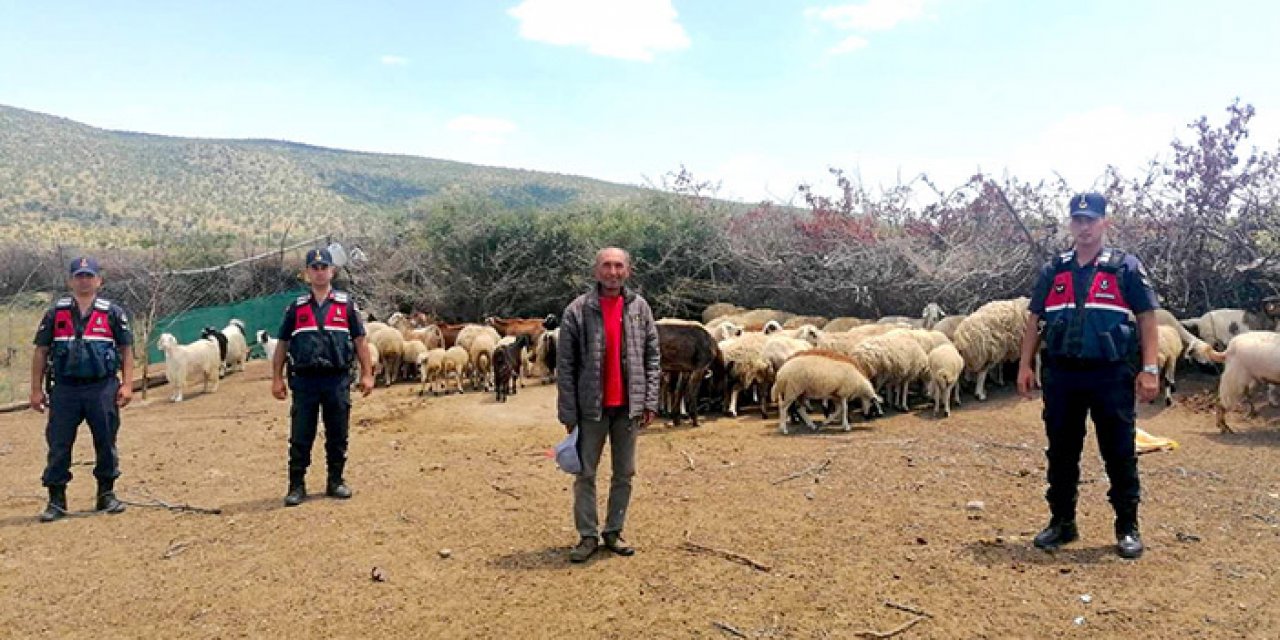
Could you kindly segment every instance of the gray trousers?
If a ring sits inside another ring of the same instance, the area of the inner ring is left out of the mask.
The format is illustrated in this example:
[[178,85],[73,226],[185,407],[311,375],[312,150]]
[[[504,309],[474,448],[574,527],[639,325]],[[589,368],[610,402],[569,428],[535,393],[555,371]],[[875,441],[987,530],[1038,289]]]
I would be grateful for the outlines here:
[[579,427],[578,451],[583,469],[574,482],[574,516],[576,529],[581,537],[597,537],[598,523],[596,492],[596,475],[607,437],[610,445],[612,472],[604,533],[618,533],[622,531],[631,495],[631,484],[635,469],[635,457],[638,420],[632,420],[624,407],[620,410],[606,410],[600,421],[582,420]]

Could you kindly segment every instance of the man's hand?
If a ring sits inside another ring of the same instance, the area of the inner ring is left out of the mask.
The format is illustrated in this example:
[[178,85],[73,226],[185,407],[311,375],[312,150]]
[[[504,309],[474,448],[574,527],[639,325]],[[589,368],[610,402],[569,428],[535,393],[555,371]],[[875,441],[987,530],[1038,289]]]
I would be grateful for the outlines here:
[[116,404],[118,408],[123,408],[129,404],[132,398],[133,392],[131,384],[126,384],[122,383],[118,389],[116,396]]
[[655,416],[655,412],[651,410],[645,409],[643,412],[641,423],[641,428],[645,428],[649,426],[653,420]]
[[358,387],[363,397],[369,396],[375,387],[375,383],[374,376],[370,373],[366,373],[361,375]]
[[1019,394],[1026,399],[1031,399],[1030,391],[1035,383],[1035,371],[1029,366],[1020,365],[1017,378],[1017,389]]
[[1137,375],[1135,383],[1137,394],[1141,402],[1150,402],[1156,399],[1159,392],[1159,384],[1157,375],[1143,372]]
[[282,378],[273,377],[272,384],[272,395],[279,400],[285,400],[287,397],[287,388],[285,382]]
[[29,403],[31,409],[38,412],[43,413],[47,404],[48,399],[43,390],[38,389],[30,392]]

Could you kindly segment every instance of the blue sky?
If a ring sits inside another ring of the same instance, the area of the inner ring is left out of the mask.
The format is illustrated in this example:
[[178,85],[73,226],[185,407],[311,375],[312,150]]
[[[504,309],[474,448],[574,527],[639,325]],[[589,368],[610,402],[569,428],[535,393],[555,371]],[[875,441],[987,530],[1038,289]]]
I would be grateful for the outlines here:
[[1258,107],[1253,142],[1274,150],[1280,137],[1279,2],[947,0],[858,0],[851,2],[624,0],[538,0],[354,3],[314,2],[0,2],[0,103],[60,115],[100,127],[187,136],[275,138],[350,149],[392,152],[641,183],[686,164],[699,178],[721,181],[726,197],[788,200],[801,180],[827,184],[826,167],[841,166],[877,186],[925,172],[949,186],[980,169],[1032,178],[1060,173],[1077,188],[1088,188],[1109,162],[1133,172],[1200,114],[1222,123],[1226,106],[1237,96]]

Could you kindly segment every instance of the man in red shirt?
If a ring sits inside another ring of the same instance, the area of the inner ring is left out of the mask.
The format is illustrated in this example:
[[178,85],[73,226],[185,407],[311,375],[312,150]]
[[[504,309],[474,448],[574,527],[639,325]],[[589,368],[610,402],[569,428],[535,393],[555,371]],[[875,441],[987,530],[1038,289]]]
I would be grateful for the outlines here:
[[618,555],[631,556],[635,551],[620,537],[631,495],[631,479],[635,471],[636,430],[648,425],[656,414],[660,375],[658,334],[648,302],[623,284],[631,275],[630,257],[623,249],[610,247],[597,252],[594,269],[596,285],[568,305],[562,317],[557,353],[558,417],[569,433],[578,427],[578,448],[583,468],[574,483],[574,518],[580,541],[570,554],[571,562],[584,562],[599,547],[595,477],[606,439],[610,442],[612,473],[605,525],[602,534],[605,546]]

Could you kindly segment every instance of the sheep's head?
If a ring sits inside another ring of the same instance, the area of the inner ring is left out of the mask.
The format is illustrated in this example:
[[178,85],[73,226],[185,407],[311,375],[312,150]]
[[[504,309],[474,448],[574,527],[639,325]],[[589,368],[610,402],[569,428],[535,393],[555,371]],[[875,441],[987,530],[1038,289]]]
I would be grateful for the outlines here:
[[923,328],[931,328],[946,315],[941,306],[934,302],[929,302],[922,311]]
[[557,316],[554,314],[548,314],[543,321],[543,328],[549,331],[557,328],[559,323]]
[[796,334],[796,338],[808,342],[812,345],[816,347],[823,333],[815,326],[811,324],[805,324],[798,328]]
[[1196,339],[1187,346],[1183,355],[1187,361],[1196,362],[1207,365],[1213,363],[1209,355],[1213,350],[1211,345],[1201,340]]
[[160,336],[157,345],[161,351],[167,351],[177,346],[177,342],[176,337],[169,333],[165,333]]
[[765,335],[768,335],[778,331],[782,330],[781,324],[775,320],[770,320],[763,326],[762,331]]
[[257,341],[260,343],[265,343],[269,341],[270,336],[266,330],[259,330],[256,334]]

